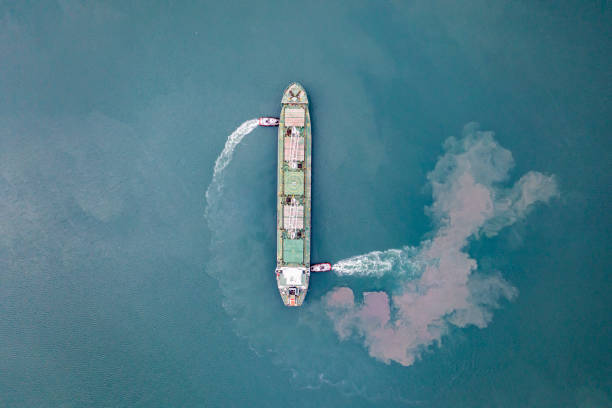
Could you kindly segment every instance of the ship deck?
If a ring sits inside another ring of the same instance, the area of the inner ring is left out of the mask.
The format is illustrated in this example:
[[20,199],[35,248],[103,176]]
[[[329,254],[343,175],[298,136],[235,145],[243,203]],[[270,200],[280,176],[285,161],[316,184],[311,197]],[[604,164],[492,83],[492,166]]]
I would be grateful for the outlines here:
[[300,306],[308,290],[310,271],[311,211],[311,126],[306,93],[299,84],[293,84],[288,87],[283,96],[278,132],[277,205],[277,282],[282,298],[286,306]]
[[[285,136],[288,128],[284,122],[284,112],[281,113],[281,122],[279,126],[278,155],[278,191],[277,244],[277,265],[301,265],[309,267],[310,263],[310,221],[311,205],[310,201],[311,193],[310,173],[311,159],[310,118],[307,107],[304,113],[304,128],[300,135],[297,147],[289,148],[286,143],[291,143],[290,138]],[[299,213],[301,220],[296,220],[298,215],[290,213],[290,204],[286,202],[287,197],[298,201],[300,205]],[[289,224],[302,232],[299,238],[290,238],[287,233]],[[294,169],[290,166],[289,161],[295,158],[300,167]],[[298,257],[298,245],[301,249]]]

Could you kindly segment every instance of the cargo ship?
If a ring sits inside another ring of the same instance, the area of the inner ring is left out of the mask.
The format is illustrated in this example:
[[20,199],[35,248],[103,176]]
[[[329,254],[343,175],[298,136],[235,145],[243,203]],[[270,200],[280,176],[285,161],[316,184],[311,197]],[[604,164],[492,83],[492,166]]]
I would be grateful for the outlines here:
[[311,156],[312,148],[311,125],[306,91],[299,83],[293,83],[285,91],[282,98],[280,118],[278,124],[277,215],[277,254],[275,274],[280,295],[286,306],[295,307],[302,305],[308,290],[310,275],[311,209]]

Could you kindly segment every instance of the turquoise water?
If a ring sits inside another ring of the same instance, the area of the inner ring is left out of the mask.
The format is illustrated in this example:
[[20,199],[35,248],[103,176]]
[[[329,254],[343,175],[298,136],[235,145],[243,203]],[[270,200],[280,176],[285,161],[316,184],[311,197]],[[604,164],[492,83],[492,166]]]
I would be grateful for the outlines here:
[[[609,2],[390,2],[355,2],[350,8],[335,2],[273,2],[241,3],[151,2],[0,2],[0,407],[226,407],[241,406],[612,407],[612,347],[610,285],[610,192],[612,20]],[[243,139],[229,137],[241,124],[260,115],[277,115],[283,88],[296,79],[308,89],[313,123],[313,260],[334,262],[336,272],[314,276],[304,308],[284,309],[274,282],[276,130],[246,127]]]

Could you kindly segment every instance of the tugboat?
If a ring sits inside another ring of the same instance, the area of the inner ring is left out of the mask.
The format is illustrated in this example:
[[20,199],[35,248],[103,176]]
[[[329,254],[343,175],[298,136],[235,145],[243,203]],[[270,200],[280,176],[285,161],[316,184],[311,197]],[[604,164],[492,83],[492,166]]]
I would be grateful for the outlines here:
[[277,254],[275,274],[280,295],[285,305],[292,307],[301,306],[308,290],[310,274],[311,205],[311,154],[312,148],[311,125],[306,92],[300,84],[294,82],[284,91],[278,131],[277,204]]
[[321,263],[317,264],[311,266],[310,271],[313,272],[328,272],[332,270],[332,266],[330,263],[326,262],[325,263]]
[[271,117],[260,117],[258,120],[258,124],[259,126],[270,127],[274,127],[279,126],[279,122],[280,122],[279,118]]

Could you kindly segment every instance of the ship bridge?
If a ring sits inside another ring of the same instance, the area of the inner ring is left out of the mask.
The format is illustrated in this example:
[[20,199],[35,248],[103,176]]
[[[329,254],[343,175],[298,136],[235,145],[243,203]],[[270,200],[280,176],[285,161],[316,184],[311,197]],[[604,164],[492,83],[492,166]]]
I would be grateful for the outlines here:
[[306,269],[302,268],[289,267],[285,267],[278,270],[278,284],[280,288],[287,287],[302,287],[306,285]]

